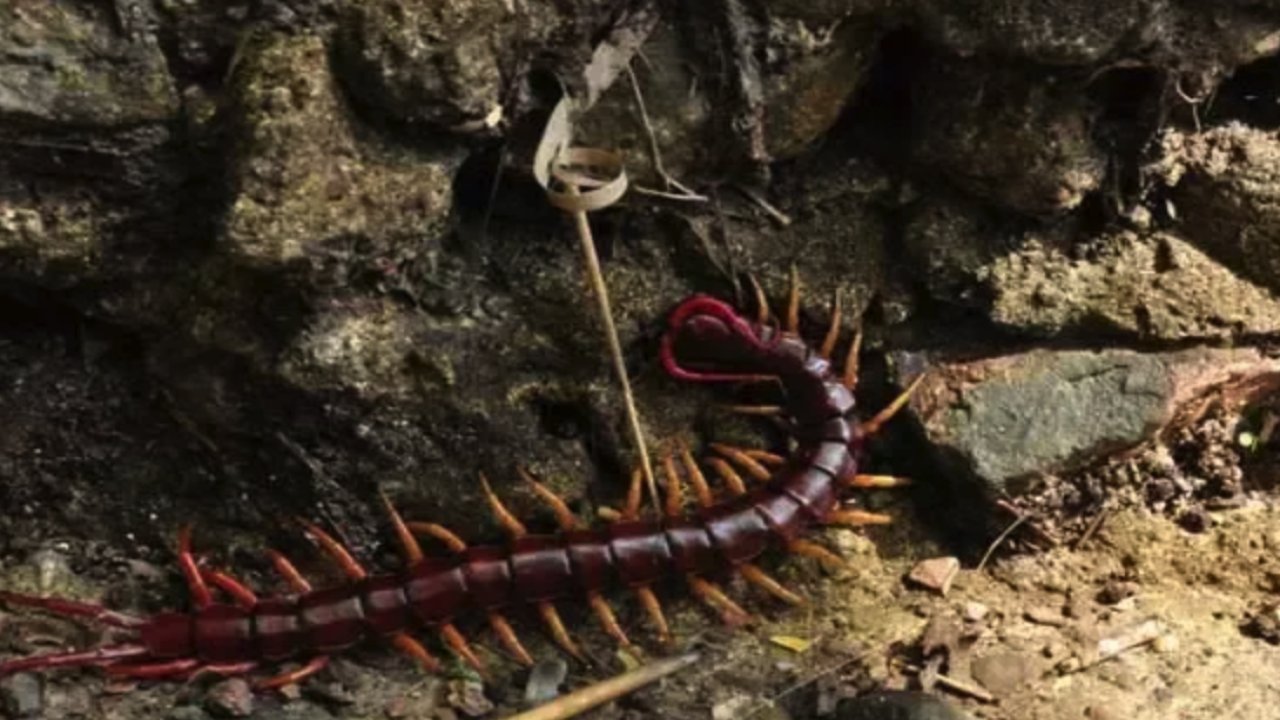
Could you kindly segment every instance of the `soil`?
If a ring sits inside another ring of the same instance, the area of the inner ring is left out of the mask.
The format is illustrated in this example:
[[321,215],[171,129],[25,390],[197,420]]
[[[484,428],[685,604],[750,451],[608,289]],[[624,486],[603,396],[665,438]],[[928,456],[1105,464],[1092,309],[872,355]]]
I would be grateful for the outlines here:
[[[927,482],[910,492],[876,491],[864,502],[897,518],[895,525],[861,532],[834,529],[817,535],[849,560],[849,571],[831,574],[804,560],[772,558],[765,565],[812,601],[808,608],[786,609],[733,582],[729,588],[759,619],[753,629],[728,631],[675,588],[663,593],[679,649],[696,649],[704,660],[675,677],[585,716],[595,718],[815,717],[839,698],[872,688],[918,687],[923,679],[909,669],[933,662],[946,677],[987,689],[996,701],[982,702],[923,680],[976,718],[1013,719],[1274,717],[1274,686],[1239,682],[1241,677],[1266,678],[1280,651],[1253,619],[1269,617],[1280,580],[1280,508],[1259,468],[1274,467],[1276,447],[1241,450],[1232,419],[1211,415],[1164,447],[1154,447],[1044,490],[1035,523],[1062,542],[1050,550],[1032,550],[1033,537],[1019,532],[979,570],[969,561],[944,598],[903,580],[918,560],[950,553],[921,517],[930,491]],[[0,566],[6,586],[67,594],[137,610],[183,606],[184,596],[160,514],[200,516],[200,546],[262,588],[274,586],[253,544],[273,543],[292,552],[307,571],[324,577],[323,562],[287,529],[248,521],[231,533],[237,519],[255,514],[236,505],[202,508],[198,493],[161,492],[104,498],[89,489],[111,477],[154,478],[148,488],[170,487],[180,472],[190,482],[209,461],[210,449],[173,415],[162,394],[140,390],[145,374],[116,349],[90,355],[95,332],[74,330],[55,317],[41,323],[17,322],[11,313],[1,351],[11,423],[3,445],[5,507]],[[464,717],[487,706],[474,695],[476,678],[456,665],[441,677],[426,676],[386,647],[368,646],[344,657],[292,695],[249,696],[250,717]],[[225,698],[229,690],[212,677],[187,685],[112,682],[87,671],[46,677],[40,717],[226,716],[247,709]],[[584,686],[632,665],[579,607],[565,606],[566,620],[592,660],[586,665],[570,662],[563,690]],[[4,651],[20,654],[99,638],[77,626],[24,613],[0,614]],[[520,709],[528,674],[503,657],[486,631],[464,624],[496,669],[483,691],[497,718]],[[1097,642],[1151,620],[1162,623],[1160,638],[1093,666]],[[559,655],[527,617],[517,623],[534,656],[554,663]],[[638,640],[648,634],[636,604],[621,596],[616,602],[624,628]],[[38,691],[7,680],[0,691],[12,713]],[[1164,480],[1193,476],[1179,495],[1154,499]],[[1193,509],[1207,518],[1190,532],[1184,517]],[[382,542],[374,561],[390,566],[391,546]],[[1097,486],[1110,489],[1105,502],[1083,500]],[[103,521],[90,527],[74,523],[86,514]],[[1206,500],[1237,497],[1229,508]],[[648,638],[642,652],[663,654]]]

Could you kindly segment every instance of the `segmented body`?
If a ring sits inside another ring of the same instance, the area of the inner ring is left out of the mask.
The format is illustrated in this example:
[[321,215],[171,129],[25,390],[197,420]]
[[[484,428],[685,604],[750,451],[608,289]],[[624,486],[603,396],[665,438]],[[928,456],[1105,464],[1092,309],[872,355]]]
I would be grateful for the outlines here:
[[[555,534],[520,534],[506,546],[469,546],[448,557],[420,557],[400,572],[370,575],[344,584],[294,595],[233,603],[207,602],[189,613],[168,613],[115,624],[135,630],[138,643],[112,654],[71,653],[49,659],[29,658],[0,663],[0,675],[25,669],[92,664],[129,672],[140,660],[168,670],[230,666],[333,654],[371,637],[400,637],[417,628],[449,628],[454,620],[469,613],[494,614],[512,605],[542,605],[573,596],[595,596],[613,586],[647,588],[667,577],[700,578],[748,565],[772,545],[786,547],[837,511],[839,481],[856,476],[861,438],[852,391],[834,372],[828,359],[808,346],[798,335],[744,318],[719,301],[699,295],[676,308],[662,346],[662,361],[673,376],[694,382],[775,377],[786,397],[784,408],[792,420],[798,448],[765,484],[696,511],[657,519],[626,518],[602,527],[563,530]],[[101,621],[107,611],[65,601],[35,598],[0,591],[0,601],[37,606],[64,614],[93,615]],[[733,373],[692,371],[678,359],[682,348],[704,365],[736,368]],[[183,659],[184,665],[153,663],[168,659]]]

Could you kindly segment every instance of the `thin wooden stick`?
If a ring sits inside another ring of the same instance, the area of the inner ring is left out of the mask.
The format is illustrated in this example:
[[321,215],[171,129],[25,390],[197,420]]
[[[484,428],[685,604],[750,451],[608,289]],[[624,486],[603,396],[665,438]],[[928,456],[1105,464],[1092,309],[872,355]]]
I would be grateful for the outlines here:
[[[660,515],[661,511],[655,478],[637,408],[634,401],[616,328],[611,311],[607,287],[603,277],[586,211],[578,208],[572,211],[584,258],[598,304],[598,310],[605,327],[605,333],[615,370],[622,389],[626,412],[634,442],[641,459],[641,465],[655,511]],[[566,182],[567,195],[578,196],[579,190],[574,182]]]
[[532,710],[509,717],[507,720],[565,720],[616,699],[692,665],[701,658],[696,652],[679,657],[658,661],[568,694]]

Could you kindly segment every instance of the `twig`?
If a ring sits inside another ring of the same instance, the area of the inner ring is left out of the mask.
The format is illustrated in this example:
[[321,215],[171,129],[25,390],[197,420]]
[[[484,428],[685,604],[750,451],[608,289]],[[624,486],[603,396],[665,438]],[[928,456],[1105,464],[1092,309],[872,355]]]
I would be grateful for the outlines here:
[[1109,510],[1104,507],[1098,513],[1080,537],[1075,543],[1073,549],[1080,549],[1096,534],[1103,524],[1109,514]]
[[708,202],[710,198],[700,194],[684,192],[678,193],[665,192],[637,185],[633,185],[633,189],[637,192],[644,195],[649,196],[676,201],[691,202]]
[[[662,161],[661,155],[655,132],[652,126],[638,81],[629,61],[625,67],[633,93],[648,139],[655,171],[668,187],[674,187],[682,193],[685,197],[674,194],[662,195],[671,199],[693,200],[698,199],[706,202],[707,197],[699,195],[668,174]],[[644,194],[655,194],[653,191],[647,192],[638,187],[636,189]]]
[[[574,218],[584,259],[598,305],[598,310],[605,327],[606,338],[616,374],[621,387],[627,416],[634,443],[640,456],[642,469],[655,510],[661,511],[655,478],[637,408],[634,400],[618,335],[611,311],[608,293],[599,262],[586,211],[579,209],[571,212]],[[567,194],[572,197],[580,195],[576,183],[566,182]]]
[[700,659],[696,652],[679,657],[655,662],[576,691],[561,697],[533,710],[511,716],[506,720],[563,720],[574,717],[586,711],[616,699],[692,665]]
[[[951,690],[967,695],[984,702],[993,703],[997,700],[994,695],[978,685],[953,678],[941,673],[934,673],[936,683]],[[919,675],[924,671],[916,665],[904,664],[902,669]]]
[[981,573],[994,552],[1014,531],[1029,519],[1030,514],[1019,514],[1011,524],[990,544],[975,570],[977,574]]
[[[1057,546],[1059,543],[1056,537],[1052,535],[1032,521],[1034,519],[1029,517],[1027,526],[1030,531],[1051,546]],[[1024,514],[1031,515],[1030,513],[1025,513],[1020,509],[1005,499],[996,499],[995,505],[1018,518]]]
[[766,200],[763,196],[751,189],[745,186],[735,184],[734,187],[745,196],[756,204],[777,222],[784,227],[788,226],[793,222],[791,218]]

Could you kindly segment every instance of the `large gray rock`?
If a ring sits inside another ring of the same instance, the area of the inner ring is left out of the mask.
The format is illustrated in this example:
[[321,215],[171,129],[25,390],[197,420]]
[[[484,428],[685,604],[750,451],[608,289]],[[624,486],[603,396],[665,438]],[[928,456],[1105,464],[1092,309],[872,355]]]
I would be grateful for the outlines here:
[[1017,493],[1036,477],[1079,469],[1114,453],[1137,446],[1173,424],[1187,422],[1190,413],[1203,412],[1205,396],[1216,395],[1229,405],[1238,405],[1280,388],[1280,360],[1266,358],[1254,349],[1202,350],[1149,354],[1125,350],[1052,352],[1040,351],[969,362],[947,363],[934,366],[911,402],[948,472],[977,479],[996,492]]

